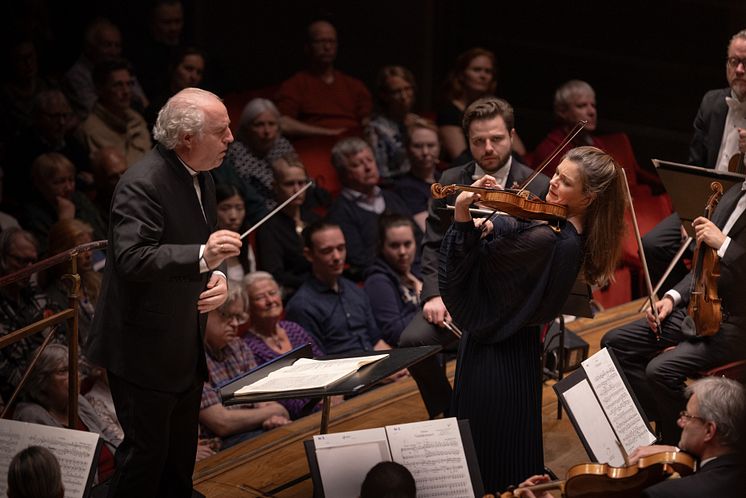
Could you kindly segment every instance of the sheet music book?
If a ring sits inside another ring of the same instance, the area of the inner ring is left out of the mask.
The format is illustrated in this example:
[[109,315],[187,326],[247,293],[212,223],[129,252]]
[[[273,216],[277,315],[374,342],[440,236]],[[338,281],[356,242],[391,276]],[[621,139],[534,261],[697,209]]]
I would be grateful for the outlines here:
[[321,488],[325,497],[354,498],[359,496],[361,485],[367,473],[373,466],[382,461],[393,461],[404,465],[412,474],[416,482],[417,496],[427,498],[442,497],[471,498],[484,495],[468,422],[451,418],[387,426],[386,427],[314,436],[314,440],[305,442],[315,489]]
[[65,490],[65,498],[87,498],[96,472],[100,442],[99,435],[95,433],[29,423],[12,420],[0,419],[0,496],[6,496],[8,469],[12,458],[19,452],[29,446],[43,446],[54,454],[60,464],[62,479]]
[[591,459],[599,463],[606,463],[612,466],[623,466],[626,462],[626,456],[640,446],[646,446],[655,442],[656,438],[652,432],[648,421],[627,382],[612,352],[605,347],[581,363],[581,368],[553,386],[556,393],[570,417],[574,427]]
[[235,395],[239,395],[255,393],[293,391],[326,387],[343,378],[353,374],[364,366],[381,360],[388,357],[388,353],[375,355],[340,359],[317,360],[306,358],[301,358],[289,365],[273,371],[266,377],[236,390]]

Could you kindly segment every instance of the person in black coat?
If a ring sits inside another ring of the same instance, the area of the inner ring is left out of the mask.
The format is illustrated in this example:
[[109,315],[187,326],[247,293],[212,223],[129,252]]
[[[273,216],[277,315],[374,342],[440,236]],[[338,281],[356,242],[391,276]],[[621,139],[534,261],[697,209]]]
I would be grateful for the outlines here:
[[111,207],[106,266],[101,292],[92,325],[88,352],[91,361],[106,368],[117,415],[126,437],[116,453],[117,471],[112,479],[109,496],[190,496],[197,441],[197,420],[203,383],[207,377],[203,341],[207,313],[221,305],[228,295],[225,274],[216,270],[226,258],[238,255],[241,244],[238,234],[225,230],[213,231],[216,225],[215,185],[208,171],[220,165],[232,137],[227,110],[218,97],[206,91],[190,88],[180,92],[169,100],[160,113],[155,128],[155,137],[159,144],[124,174],[116,187]]

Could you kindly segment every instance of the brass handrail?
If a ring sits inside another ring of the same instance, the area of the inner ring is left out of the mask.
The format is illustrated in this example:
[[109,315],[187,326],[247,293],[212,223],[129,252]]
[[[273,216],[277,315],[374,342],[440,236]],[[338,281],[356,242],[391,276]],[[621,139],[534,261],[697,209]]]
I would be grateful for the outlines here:
[[32,334],[41,332],[50,326],[54,327],[36,351],[25,372],[19,384],[8,401],[0,417],[4,419],[21,391],[44,349],[50,341],[60,323],[67,321],[68,362],[68,427],[73,428],[77,427],[78,416],[78,317],[80,281],[80,277],[77,271],[77,255],[86,252],[106,248],[107,240],[101,240],[79,245],[69,250],[45,259],[18,271],[0,278],[0,287],[16,282],[29,277],[33,274],[52,267],[56,265],[70,261],[72,266],[70,274],[63,275],[63,279],[70,279],[70,289],[68,293],[69,307],[59,312],[30,324],[7,334],[0,339],[0,348],[10,345]]

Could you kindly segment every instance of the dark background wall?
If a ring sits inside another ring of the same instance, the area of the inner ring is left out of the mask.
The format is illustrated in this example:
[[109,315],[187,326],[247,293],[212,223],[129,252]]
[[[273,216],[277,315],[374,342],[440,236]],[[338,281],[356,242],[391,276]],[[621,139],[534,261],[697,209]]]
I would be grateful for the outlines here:
[[[302,49],[305,25],[315,16],[325,16],[337,25],[339,34],[338,67],[373,86],[377,69],[386,64],[401,64],[413,69],[419,84],[419,110],[433,111],[438,103],[441,85],[456,54],[477,44],[496,52],[499,63],[498,95],[508,99],[517,109],[517,128],[530,149],[553,125],[551,107],[554,89],[567,79],[582,78],[596,88],[601,130],[628,132],[640,162],[646,165],[651,157],[685,161],[692,120],[704,91],[725,86],[725,50],[730,36],[746,26],[746,3],[742,0],[676,0],[611,2],[582,0],[559,2],[519,1],[356,0],[298,1],[279,0],[233,1],[184,0],[187,24],[185,30],[186,39],[208,50],[210,86],[221,94],[276,85],[304,64]],[[62,71],[73,62],[81,46],[83,26],[95,15],[108,15],[123,28],[126,43],[143,32],[147,1],[80,0],[76,1],[28,0],[5,7],[5,20],[31,13],[49,27],[42,61],[48,71]]]

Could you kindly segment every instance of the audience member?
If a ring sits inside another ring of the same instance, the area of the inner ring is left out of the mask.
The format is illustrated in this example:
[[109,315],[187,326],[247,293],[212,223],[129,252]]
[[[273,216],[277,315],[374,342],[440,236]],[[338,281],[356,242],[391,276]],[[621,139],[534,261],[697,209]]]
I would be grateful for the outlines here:
[[[235,185],[225,184],[217,184],[215,190],[217,206],[217,228],[242,233],[247,228],[245,224],[246,212],[245,203],[239,190]],[[226,275],[230,281],[237,282],[241,281],[245,275],[256,270],[256,259],[251,246],[247,239],[242,245],[239,255],[225,259],[227,267]]]
[[347,255],[350,276],[356,280],[361,280],[363,271],[374,263],[375,257],[376,238],[378,217],[384,213],[390,213],[408,215],[409,211],[403,200],[394,192],[382,189],[378,186],[379,172],[371,147],[363,140],[354,136],[339,140],[332,150],[332,162],[343,186],[342,192],[332,205],[328,214],[329,220],[339,225],[342,229],[348,250]]
[[439,162],[440,150],[440,145],[435,124],[428,120],[420,118],[415,120],[407,127],[405,140],[410,169],[406,174],[395,181],[393,189],[408,206],[409,212],[421,230],[424,231],[427,217],[427,210],[431,197],[431,185],[440,178],[440,172],[436,168]]
[[182,33],[184,25],[184,14],[181,0],[156,0],[150,3],[151,7],[148,15],[146,32],[137,34],[130,44],[133,63],[134,63],[146,94],[153,96],[157,94],[168,85],[168,75],[164,69],[180,48],[182,41]]
[[367,295],[351,281],[342,277],[347,251],[344,234],[338,225],[322,221],[311,224],[303,230],[304,254],[311,264],[311,275],[301,286],[287,304],[286,319],[297,323],[312,335],[323,352],[329,354],[386,349],[390,347],[382,340]]
[[677,413],[685,407],[685,379],[695,373],[734,361],[746,358],[746,287],[742,284],[746,278],[744,259],[746,252],[746,197],[742,193],[746,183],[733,185],[722,197],[710,220],[699,216],[692,224],[703,249],[713,248],[719,261],[718,296],[721,301],[722,319],[715,334],[708,337],[695,337],[696,332],[688,320],[687,306],[692,298],[694,286],[691,279],[697,278],[692,271],[655,303],[661,324],[659,329],[651,312],[644,318],[607,333],[602,339],[601,346],[613,348],[620,366],[648,417],[658,422],[663,442],[673,445],[680,437],[680,428],[675,423]]
[[[24,388],[24,401],[17,404],[13,416],[17,420],[56,427],[68,427],[69,376],[68,371],[68,348],[60,344],[50,344],[43,351]],[[113,474],[115,466],[114,453],[121,440],[107,438],[113,432],[105,430],[103,422],[98,418],[95,411],[83,396],[78,395],[78,420],[75,429],[99,434],[105,443],[99,455],[98,468],[98,481],[102,482]]]
[[[704,95],[693,123],[694,132],[689,149],[688,163],[692,165],[719,170],[726,170],[731,157],[738,151],[746,158],[746,29],[738,32],[730,39],[725,66],[728,87],[709,91]],[[643,237],[643,246],[652,281],[656,282],[662,277],[684,240],[679,215],[674,212]],[[688,270],[681,259],[660,288],[670,288],[687,274]],[[692,246],[686,255],[691,256]]]
[[[107,18],[98,17],[88,24],[84,33],[84,42],[83,51],[76,61],[66,72],[64,78],[65,89],[80,120],[85,120],[92,110],[98,98],[93,79],[93,71],[96,64],[108,59],[116,59],[122,56],[122,38],[119,28]],[[133,75],[132,100],[132,106],[140,112],[150,105],[141,86]]]
[[58,153],[47,153],[38,157],[32,165],[32,175],[34,191],[23,207],[23,226],[28,228],[34,234],[41,243],[41,252],[45,255],[49,231],[52,225],[60,220],[76,218],[88,222],[93,229],[94,240],[104,239],[106,232],[104,223],[91,201],[83,194],[75,190],[75,166],[64,156]]
[[[281,355],[306,344],[310,344],[314,358],[322,355],[321,351],[314,340],[301,326],[296,323],[282,319],[284,310],[280,288],[271,274],[261,271],[245,275],[243,282],[243,286],[248,296],[249,318],[249,328],[244,340],[253,353],[257,365],[261,365]],[[291,418],[296,419],[304,414],[303,409],[308,403],[309,399],[292,399],[281,402],[288,411]]]
[[[0,211],[0,232],[8,229],[12,227],[20,227],[20,226],[16,218],[10,214]],[[5,204],[4,202],[4,173],[2,167],[0,167],[0,209],[4,209]]]
[[246,296],[242,287],[232,288],[225,303],[215,310],[209,312],[205,332],[206,359],[210,378],[204,383],[199,414],[201,438],[217,438],[219,448],[224,449],[257,435],[263,431],[289,423],[288,413],[283,406],[275,402],[257,403],[249,406],[237,405],[226,407],[221,403],[217,389],[227,381],[247,372],[256,366],[251,350],[237,334],[237,327],[247,321],[246,304]]
[[[91,322],[101,286],[101,274],[93,269],[93,260],[91,252],[83,252],[77,255],[76,273],[80,276],[80,286],[78,296],[78,340],[84,352],[86,346]],[[49,232],[47,254],[51,256],[93,241],[93,230],[88,223],[75,219],[64,219],[53,225]],[[70,282],[63,280],[63,276],[71,272],[71,263],[55,265],[40,274],[40,284],[48,298],[48,304],[57,309],[65,309],[69,307]]]
[[[445,84],[445,100],[442,107],[438,110],[436,119],[444,152],[447,160],[456,165],[460,165],[469,160],[466,134],[461,125],[464,112],[469,105],[476,100],[487,96],[494,95],[496,87],[496,61],[494,53],[481,47],[474,47],[462,53],[458,56]],[[520,155],[526,154],[525,147],[514,132],[512,149]]]
[[[310,264],[303,255],[303,243],[301,235],[303,228],[310,223],[318,220],[318,216],[310,210],[305,208],[306,192],[303,192],[293,201],[262,225],[256,232],[258,267],[273,275],[282,288],[284,301],[287,301],[310,274]],[[275,202],[283,203],[307,184],[308,180],[304,166],[295,155],[287,155],[276,159],[273,164]]]
[[0,110],[2,110],[2,130],[4,138],[8,136],[14,136],[20,131],[31,126],[33,122],[32,111],[34,99],[39,92],[52,89],[54,85],[48,80],[40,75],[36,46],[32,40],[25,38],[20,38],[13,41],[4,48],[5,60],[4,66],[9,70],[5,74],[4,83],[0,88]]
[[404,466],[398,463],[390,461],[384,461],[377,464],[368,472],[361,486],[360,498],[415,498],[417,495],[416,484],[414,478],[409,470]]
[[64,489],[59,462],[52,452],[43,446],[28,446],[16,454],[12,459],[8,467],[7,484],[7,498],[64,498]]
[[298,72],[282,84],[275,99],[278,108],[282,116],[281,125],[284,132],[290,136],[300,136],[337,135],[343,132],[355,133],[361,131],[367,125],[372,109],[372,102],[370,93],[362,82],[335,69],[334,64],[337,53],[337,33],[335,27],[327,21],[319,20],[313,22],[308,26],[305,50],[309,65],[307,69]]
[[149,127],[152,127],[155,123],[158,111],[163,107],[169,98],[185,88],[194,87],[200,88],[204,78],[206,59],[205,53],[200,49],[193,47],[185,47],[179,49],[172,60],[168,64],[168,70],[167,68],[168,79],[165,87],[159,89],[158,93],[151,98],[152,102],[145,114]]
[[[34,278],[26,278],[0,287],[0,338],[8,334],[43,318],[47,307],[47,298],[39,289]],[[19,383],[34,352],[43,340],[42,333],[28,335],[22,339],[0,349],[0,395],[4,400],[9,400],[13,391]],[[5,276],[24,269],[38,260],[37,244],[32,234],[17,227],[12,227],[0,232],[0,276]]]
[[409,170],[408,159],[405,148],[405,137],[406,129],[418,116],[411,112],[415,99],[416,84],[413,75],[407,68],[400,66],[385,66],[379,71],[377,79],[377,98],[378,106],[366,130],[366,136],[373,149],[381,178],[387,180],[400,176]]
[[244,107],[239,123],[239,128],[236,136],[237,140],[230,145],[225,161],[216,172],[224,182],[233,170],[243,184],[248,184],[258,194],[263,198],[267,209],[273,209],[277,204],[274,198],[272,162],[278,158],[295,152],[294,148],[286,138],[281,135],[279,124],[280,115],[274,104],[270,100],[257,98],[252,100]]
[[[508,188],[528,178],[533,171],[510,156],[514,134],[514,112],[509,103],[501,99],[487,97],[473,102],[464,112],[463,127],[474,160],[461,167],[445,170],[440,180],[444,185],[454,184],[469,185],[486,174],[493,176],[501,188]],[[423,304],[422,313],[418,313],[402,334],[399,346],[407,347],[441,343],[446,346],[454,341],[454,336],[444,328],[444,322],[450,322],[451,318],[441,298],[438,283],[440,248],[443,237],[451,223],[452,217],[446,209],[447,204],[454,205],[456,193],[444,199],[433,199],[430,204],[422,250],[422,267],[423,287],[420,299]],[[430,416],[447,412],[451,396],[451,387],[435,357],[425,360],[410,368],[410,372],[417,382]],[[548,192],[549,179],[540,174],[528,187],[529,191],[542,197]]]
[[124,439],[124,433],[117,417],[114,404],[107,377],[106,370],[102,368],[93,368],[89,374],[88,379],[93,381],[91,386],[84,396],[90,404],[98,417],[102,422],[105,435],[111,439],[120,441]]
[[397,345],[402,332],[410,322],[419,308],[419,296],[422,289],[422,281],[411,271],[417,249],[414,223],[410,218],[399,215],[383,215],[379,218],[378,239],[378,257],[374,263],[366,272],[364,289],[368,297],[383,340],[392,345]]
[[89,167],[88,154],[84,147],[71,136],[74,127],[72,110],[65,96],[59,89],[40,91],[34,98],[32,110],[33,125],[21,132],[8,146],[7,171],[8,196],[18,202],[28,197],[31,190],[31,164],[39,155],[52,152],[60,153],[66,157],[81,170],[87,171]]
[[121,59],[103,60],[95,66],[93,72],[93,80],[97,91],[98,99],[91,112],[78,129],[78,138],[91,153],[102,147],[109,146],[117,148],[124,154],[128,165],[135,163],[145,155],[152,147],[150,135],[142,115],[132,108],[133,71],[129,63]]
[[94,202],[100,216],[104,223],[104,226],[108,227],[109,211],[115,187],[121,177],[127,169],[127,164],[126,159],[120,150],[114,147],[106,146],[97,150],[92,154],[90,159],[95,189],[95,197]]

